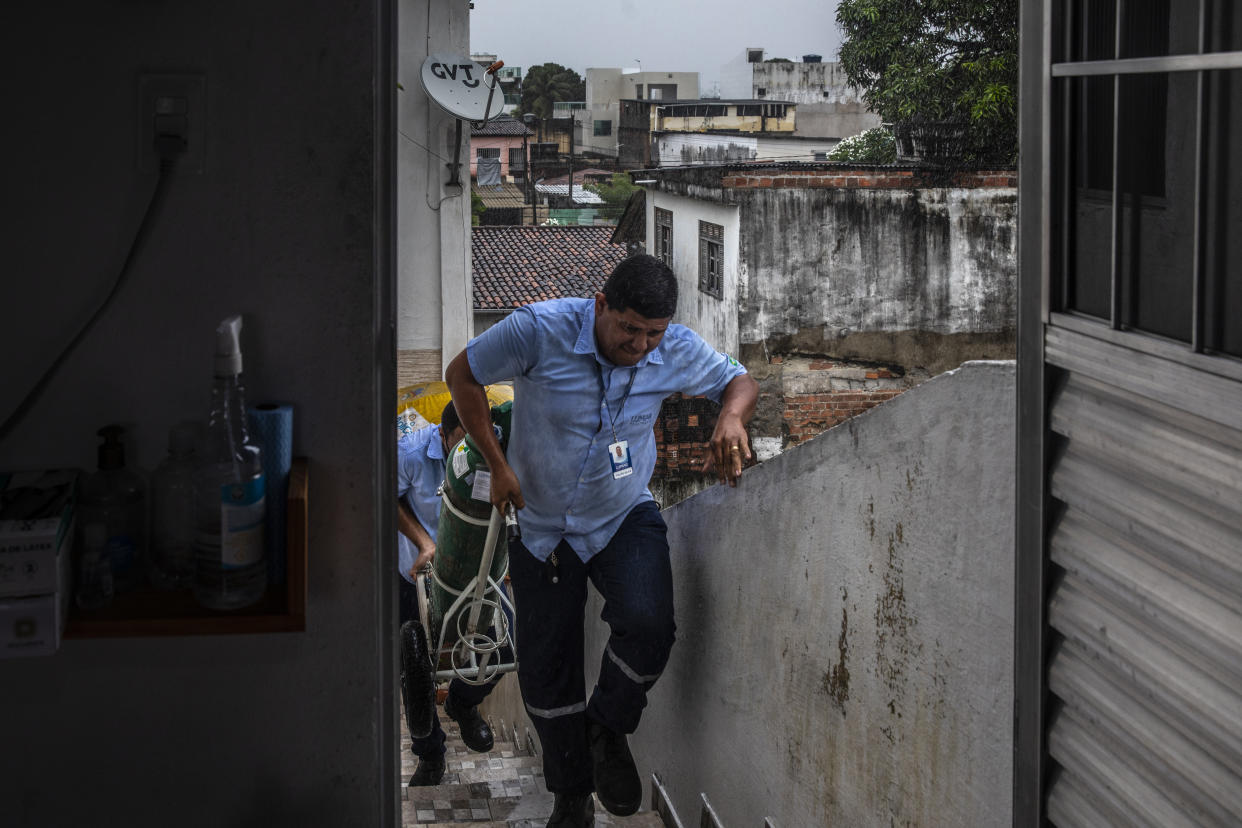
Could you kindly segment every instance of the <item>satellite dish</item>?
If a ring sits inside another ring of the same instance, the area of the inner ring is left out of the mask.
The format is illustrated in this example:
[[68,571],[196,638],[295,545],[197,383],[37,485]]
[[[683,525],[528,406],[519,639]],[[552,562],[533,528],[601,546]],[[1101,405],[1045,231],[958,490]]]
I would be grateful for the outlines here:
[[486,121],[500,114],[503,108],[503,96],[497,102],[493,97],[496,81],[494,76],[487,73],[487,69],[469,58],[458,54],[435,54],[427,57],[422,66],[421,73],[422,84],[430,97],[451,114],[461,119],[478,122]]

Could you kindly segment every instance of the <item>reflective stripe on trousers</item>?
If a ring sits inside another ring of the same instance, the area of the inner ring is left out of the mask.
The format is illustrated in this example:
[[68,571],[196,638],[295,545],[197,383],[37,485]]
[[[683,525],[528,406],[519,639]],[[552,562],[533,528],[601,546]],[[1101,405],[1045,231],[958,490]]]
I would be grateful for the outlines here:
[[[510,544],[510,569],[517,613],[519,676],[524,702],[539,735],[544,757],[545,781],[550,792],[581,793],[593,790],[590,756],[586,740],[586,720],[588,716],[621,733],[632,733],[637,727],[650,689],[665,667],[674,638],[672,587],[665,524],[654,502],[648,501],[632,509],[607,547],[584,564],[564,541],[557,549],[557,583],[552,583],[551,566],[534,558],[519,541]],[[612,631],[601,659],[599,680],[589,700],[584,697],[583,626],[588,578],[605,601],[601,617]]]

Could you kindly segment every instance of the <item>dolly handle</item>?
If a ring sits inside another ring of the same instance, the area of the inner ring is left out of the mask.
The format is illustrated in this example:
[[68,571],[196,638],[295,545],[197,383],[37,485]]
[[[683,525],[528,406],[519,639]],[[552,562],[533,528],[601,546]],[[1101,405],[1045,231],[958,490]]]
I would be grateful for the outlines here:
[[475,581],[473,598],[468,617],[467,631],[472,634],[477,630],[479,618],[482,610],[482,600],[488,586],[488,575],[492,565],[496,543],[499,535],[502,518],[501,514],[493,505],[484,547],[480,562],[478,575]]

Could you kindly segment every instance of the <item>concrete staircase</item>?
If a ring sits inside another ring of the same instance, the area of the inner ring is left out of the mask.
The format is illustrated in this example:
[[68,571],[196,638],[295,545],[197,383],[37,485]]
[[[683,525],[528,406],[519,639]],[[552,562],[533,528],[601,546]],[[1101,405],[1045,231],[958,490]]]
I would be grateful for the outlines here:
[[[406,786],[417,765],[417,759],[410,751],[410,741],[403,717],[401,734],[402,762],[400,784],[403,793],[402,828],[447,828],[460,825],[487,826],[491,828],[543,828],[552,810],[554,796],[544,788],[542,758],[534,753],[535,744],[529,733],[519,734],[514,727],[488,717],[495,737],[494,749],[488,754],[471,753],[461,741],[458,726],[440,710],[440,721],[447,735],[446,771],[442,783],[434,787],[410,788]],[[665,828],[665,823],[656,812],[645,810],[626,818],[611,816],[595,801],[595,826],[623,826],[627,828]]]

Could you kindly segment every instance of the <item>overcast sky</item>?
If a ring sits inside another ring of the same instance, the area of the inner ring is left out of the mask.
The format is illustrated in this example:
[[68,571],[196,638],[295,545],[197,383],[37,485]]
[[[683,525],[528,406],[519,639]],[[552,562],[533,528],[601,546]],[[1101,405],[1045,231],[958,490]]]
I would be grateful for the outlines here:
[[836,0],[717,0],[708,3],[691,0],[572,0],[475,0],[470,16],[472,53],[494,53],[508,65],[526,69],[547,62],[559,63],[583,74],[586,68],[641,68],[648,71],[699,71],[701,92],[709,93],[720,76],[720,68],[749,48],[764,48],[766,58],[782,57],[797,61],[805,54],[820,54],[826,62],[835,59],[840,38],[835,21]]

